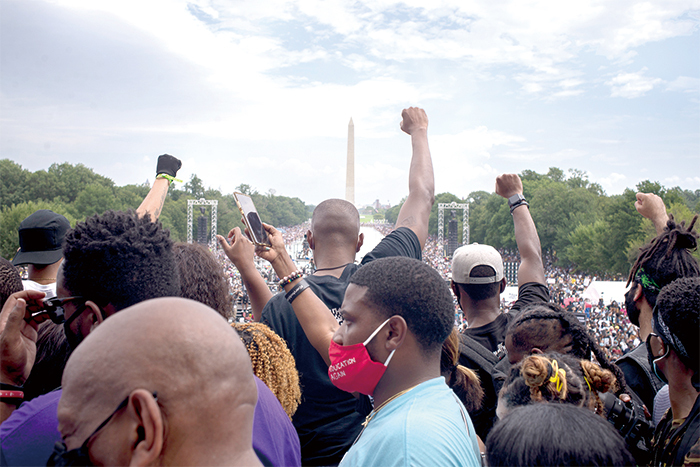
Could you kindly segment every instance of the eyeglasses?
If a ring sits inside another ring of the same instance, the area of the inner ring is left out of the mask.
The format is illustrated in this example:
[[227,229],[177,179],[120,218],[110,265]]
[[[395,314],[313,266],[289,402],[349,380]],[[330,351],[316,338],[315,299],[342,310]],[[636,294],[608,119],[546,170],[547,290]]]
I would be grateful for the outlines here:
[[[47,466],[80,466],[93,465],[89,455],[89,444],[92,438],[109,423],[110,420],[122,409],[127,406],[129,399],[128,395],[107,418],[86,438],[84,442],[79,448],[68,450],[64,442],[56,442],[51,456],[47,463]],[[158,400],[157,392],[154,391],[152,394],[155,400]]]
[[[65,304],[72,301],[81,301],[83,305],[88,300],[80,296],[74,296],[70,297],[60,299],[57,297],[49,299],[43,301],[43,309],[32,314],[32,318],[46,313],[51,321],[57,324],[63,324],[66,320],[65,315]],[[78,313],[74,313],[75,316]]]

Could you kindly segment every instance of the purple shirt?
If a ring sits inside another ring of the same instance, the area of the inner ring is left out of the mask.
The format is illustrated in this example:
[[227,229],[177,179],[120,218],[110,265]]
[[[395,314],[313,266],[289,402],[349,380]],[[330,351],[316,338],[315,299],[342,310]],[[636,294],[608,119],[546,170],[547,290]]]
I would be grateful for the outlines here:
[[[59,389],[22,404],[0,427],[0,466],[30,466],[45,465],[52,453],[55,443],[62,440],[58,431],[57,408],[63,390]],[[267,458],[272,466],[300,466],[300,442],[292,423],[278,400],[262,381],[255,377],[258,393],[258,401],[255,408],[253,426],[253,448]]]

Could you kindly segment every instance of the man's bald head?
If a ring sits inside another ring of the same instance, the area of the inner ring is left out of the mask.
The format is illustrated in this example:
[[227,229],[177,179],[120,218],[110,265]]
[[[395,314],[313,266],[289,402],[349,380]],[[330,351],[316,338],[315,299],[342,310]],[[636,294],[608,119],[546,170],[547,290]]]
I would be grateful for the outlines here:
[[331,199],[321,202],[314,210],[311,222],[311,231],[316,243],[321,242],[333,246],[345,246],[350,245],[354,246],[357,242],[360,229],[360,222],[359,213],[353,204],[341,199]]
[[[95,329],[74,352],[66,366],[63,377],[63,393],[58,409],[59,427],[69,449],[78,447],[124,398],[139,392],[147,394],[157,392],[159,415],[163,421],[163,449],[158,455],[163,462],[174,461],[181,463],[195,456],[202,460],[215,452],[214,445],[233,447],[237,442],[239,450],[252,450],[252,423],[257,391],[248,354],[236,333],[215,311],[197,302],[180,298],[161,298],[143,302],[121,311]],[[178,446],[176,452],[168,452],[168,447]]]

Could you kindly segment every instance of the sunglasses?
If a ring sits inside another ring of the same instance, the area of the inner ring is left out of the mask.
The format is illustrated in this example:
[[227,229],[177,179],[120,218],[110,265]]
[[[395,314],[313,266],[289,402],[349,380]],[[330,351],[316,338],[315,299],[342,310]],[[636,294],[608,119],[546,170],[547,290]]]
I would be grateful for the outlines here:
[[65,304],[72,301],[80,301],[82,305],[88,300],[80,296],[73,296],[61,299],[56,297],[54,298],[44,300],[42,309],[32,314],[31,318],[45,314],[48,315],[49,319],[56,324],[62,324],[66,321],[65,314]]

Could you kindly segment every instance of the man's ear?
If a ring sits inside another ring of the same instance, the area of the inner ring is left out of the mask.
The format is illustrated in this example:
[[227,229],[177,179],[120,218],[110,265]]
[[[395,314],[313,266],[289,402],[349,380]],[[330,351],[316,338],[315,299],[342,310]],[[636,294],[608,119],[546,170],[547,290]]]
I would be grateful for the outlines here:
[[459,287],[451,278],[450,280],[450,286],[453,293],[458,300],[460,299],[460,294]]
[[85,302],[85,309],[83,312],[83,320],[84,326],[89,326],[87,329],[83,328],[83,333],[86,335],[94,331],[96,327],[104,321],[104,317],[101,308],[94,302],[89,300]]
[[502,294],[504,291],[507,285],[507,279],[504,277],[501,281],[500,291],[499,294]]
[[408,331],[408,327],[406,322],[403,317],[394,314],[386,325],[389,332],[385,345],[386,350],[391,351],[400,347],[407,335]]
[[633,299],[635,303],[636,302],[642,298],[644,297],[643,294],[643,292],[642,285],[638,283],[637,286],[636,290],[635,290]]
[[356,252],[359,252],[363,244],[364,240],[364,234],[362,233],[360,233],[358,237],[358,240],[356,246]]
[[152,394],[144,389],[137,389],[131,393],[128,407],[131,448],[130,466],[145,466],[153,464],[161,455],[164,443],[164,426],[161,409]]
[[312,251],[315,248],[313,234],[311,231],[312,230],[307,230],[306,236],[307,234],[307,239],[309,246],[309,247]]

